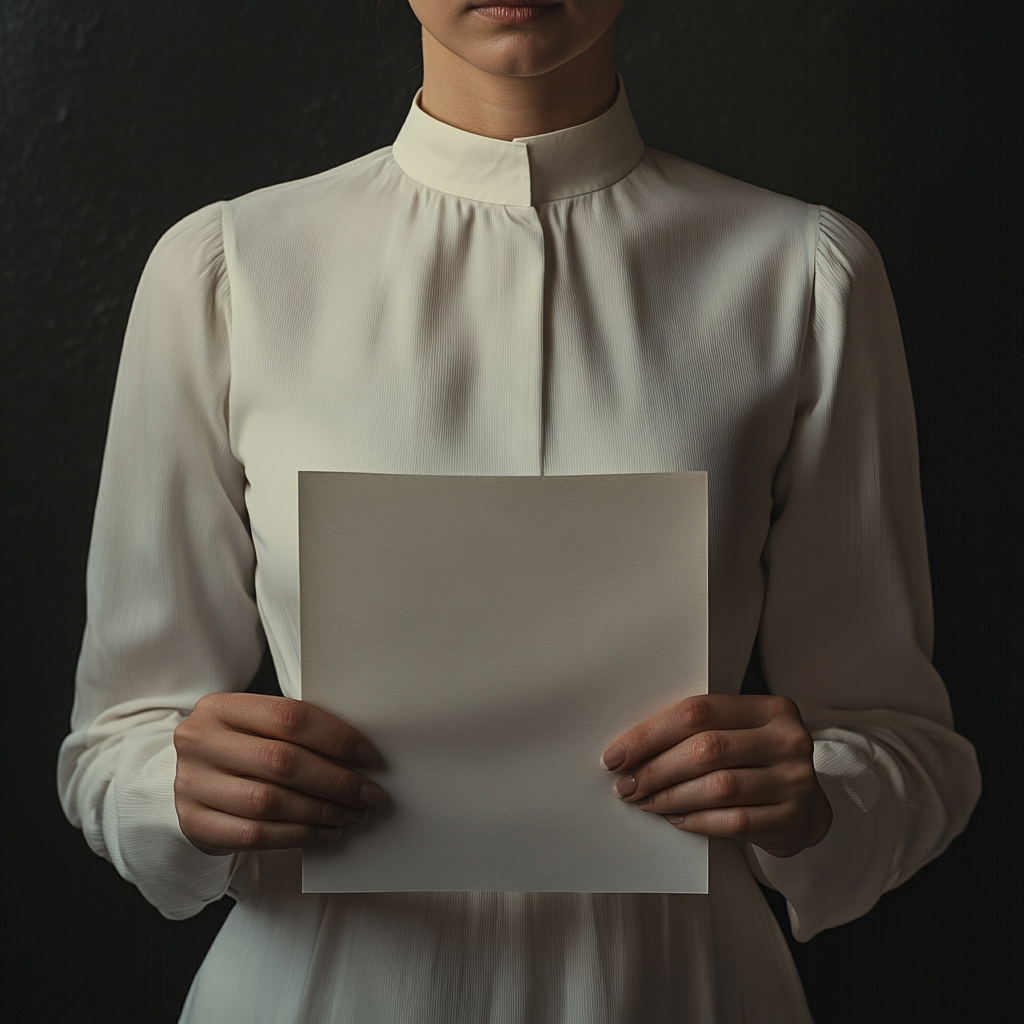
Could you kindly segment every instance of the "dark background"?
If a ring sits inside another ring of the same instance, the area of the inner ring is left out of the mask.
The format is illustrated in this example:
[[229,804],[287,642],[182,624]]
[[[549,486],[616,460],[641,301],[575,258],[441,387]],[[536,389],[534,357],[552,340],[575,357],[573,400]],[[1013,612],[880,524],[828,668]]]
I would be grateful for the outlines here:
[[[56,750],[66,731],[84,612],[84,564],[110,399],[131,296],[145,259],[160,234],[178,218],[211,201],[316,172],[391,142],[420,79],[416,27],[401,0],[262,0],[141,3],[136,0],[2,0],[2,34],[3,472],[3,723],[6,938],[4,1009],[18,1022],[171,1022],[230,900],[187,922],[168,923],[88,848],[61,815],[53,783]],[[833,207],[863,225],[883,251],[900,312],[917,408],[936,610],[936,663],[948,683],[959,728],[978,748],[986,790],[966,835],[866,917],[793,948],[817,1022],[1022,1022],[1020,727],[1021,652],[1020,245],[1020,106],[1020,2],[630,0],[620,23],[618,63],[647,143],[768,188]],[[274,685],[267,665],[257,686]]]

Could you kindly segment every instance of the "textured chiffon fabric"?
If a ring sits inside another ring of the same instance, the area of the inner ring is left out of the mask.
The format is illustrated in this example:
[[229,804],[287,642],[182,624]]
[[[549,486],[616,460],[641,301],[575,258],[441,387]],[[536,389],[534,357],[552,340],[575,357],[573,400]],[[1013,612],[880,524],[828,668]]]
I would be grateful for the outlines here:
[[[809,1020],[797,974],[753,875],[784,892],[798,939],[855,918],[942,850],[964,827],[980,791],[974,749],[954,732],[946,691],[931,665],[932,621],[912,403],[896,314],[879,252],[861,230],[835,212],[782,197],[642,146],[622,89],[613,107],[592,123],[508,143],[463,133],[413,107],[395,145],[319,175],[204,208],[169,230],[147,263],[130,317],[114,399],[88,566],[88,621],[80,658],[71,731],[60,752],[59,786],[65,811],[90,844],[168,918],[188,917],[228,892],[238,900],[196,979],[181,1018],[186,1024],[357,1022],[796,1022]],[[297,852],[206,857],[184,839],[173,808],[174,730],[204,693],[246,688],[268,642],[285,695],[300,697],[297,505],[298,470],[444,474],[547,475],[705,470],[709,473],[710,677],[713,692],[737,693],[755,641],[771,690],[796,700],[815,739],[815,764],[836,816],[823,842],[785,861],[727,840],[711,841],[708,896],[508,893],[301,894]]]

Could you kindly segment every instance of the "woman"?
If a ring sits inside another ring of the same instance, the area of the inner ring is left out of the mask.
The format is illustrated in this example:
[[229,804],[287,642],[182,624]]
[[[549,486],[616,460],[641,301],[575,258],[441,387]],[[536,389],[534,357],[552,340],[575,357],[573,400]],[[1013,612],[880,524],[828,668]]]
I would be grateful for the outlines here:
[[[461,0],[412,0],[423,27],[424,84],[394,145],[326,173],[202,209],[170,230],[150,257],[132,309],[112,412],[88,571],[89,606],[71,733],[60,752],[63,807],[88,841],[168,917],[186,917],[227,893],[239,900],[195,980],[181,1019],[187,1022],[809,1021],[797,974],[754,876],[784,892],[798,939],[854,918],[942,850],[965,825],[980,789],[973,749],[953,731],[946,691],[930,664],[931,613],[911,400],[895,312],[878,251],[858,228],[837,214],[763,191],[642,146],[613,66],[613,23],[623,0],[483,4]],[[300,701],[296,473],[300,469],[433,474],[540,475],[708,470],[711,696],[684,701],[623,735],[600,754],[620,796],[678,829],[710,836],[709,895],[462,893],[300,895],[299,848],[330,841],[388,801],[373,779],[373,738]],[[260,660],[269,641],[285,698],[242,693]],[[773,696],[738,695],[755,637]]]

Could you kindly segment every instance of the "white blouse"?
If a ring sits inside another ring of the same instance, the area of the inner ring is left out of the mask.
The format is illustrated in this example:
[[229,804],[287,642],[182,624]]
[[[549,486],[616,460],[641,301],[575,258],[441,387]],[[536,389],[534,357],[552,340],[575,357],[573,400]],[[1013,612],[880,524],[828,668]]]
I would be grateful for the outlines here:
[[[881,258],[868,236],[841,215],[751,186],[642,145],[621,87],[614,106],[593,122],[511,143],[473,135],[430,118],[415,102],[394,145],[324,173],[204,208],[169,230],[148,260],[131,313],[113,403],[88,567],[88,613],[71,728],[59,757],[63,808],[90,844],[168,918],[186,918],[229,892],[238,900],[195,980],[181,1019],[190,1024],[628,1022],[796,1022],[810,1020],[794,965],[751,872],[785,894],[798,939],[855,918],[941,851],[964,828],[980,789],[974,748],[954,732],[946,691],[931,664],[932,618],[912,405],[899,327]],[[771,690],[796,700],[815,739],[815,764],[836,816],[824,841],[790,859],[712,839],[708,896],[521,893],[301,894],[297,851],[210,857],[185,840],[174,813],[172,732],[204,693],[246,689],[268,642],[284,694],[300,696],[297,470],[428,474],[592,474],[702,470],[709,472],[711,690],[738,693],[755,639]]]

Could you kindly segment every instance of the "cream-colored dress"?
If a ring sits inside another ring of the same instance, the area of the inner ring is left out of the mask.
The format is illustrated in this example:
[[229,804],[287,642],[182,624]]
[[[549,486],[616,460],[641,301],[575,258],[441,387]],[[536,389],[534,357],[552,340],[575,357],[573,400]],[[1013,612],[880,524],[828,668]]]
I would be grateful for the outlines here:
[[[325,173],[201,209],[166,233],[146,266],[130,318],[114,399],[88,569],[88,612],[72,725],[59,759],[62,803],[89,843],[167,917],[185,918],[228,892],[239,899],[197,976],[183,1013],[186,1024],[278,1024],[786,1022],[810,1019],[786,945],[755,884],[754,870],[786,895],[798,939],[856,917],[943,849],[965,825],[980,789],[974,749],[954,732],[946,692],[930,663],[932,622],[912,404],[896,315],[879,253],[861,230],[834,212],[780,196],[642,146],[622,90],[613,108],[592,123],[512,143],[471,135],[430,118],[415,103],[395,144]],[[285,695],[300,695],[296,476],[299,469],[438,474],[576,474],[708,470],[710,500],[710,678],[713,692],[737,693],[756,637],[771,690],[796,699],[816,739],[815,762],[836,817],[825,841],[789,860],[713,839],[708,896],[475,893],[301,895],[297,851],[209,858],[183,838],[173,809],[173,730],[203,693],[245,689],[268,641]]]

